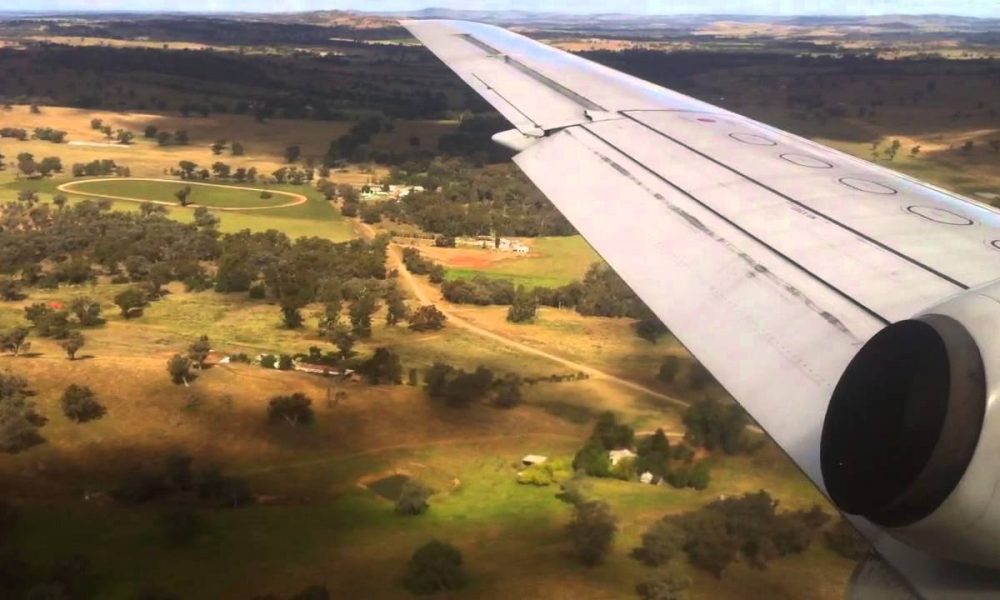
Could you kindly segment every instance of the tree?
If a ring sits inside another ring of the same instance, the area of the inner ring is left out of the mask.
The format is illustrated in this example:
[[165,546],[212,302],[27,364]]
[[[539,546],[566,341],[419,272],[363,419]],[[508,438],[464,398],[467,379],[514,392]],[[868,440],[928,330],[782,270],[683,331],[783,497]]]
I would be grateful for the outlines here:
[[195,367],[200,370],[204,369],[205,362],[211,350],[211,345],[209,339],[206,335],[202,335],[198,340],[194,342],[189,346],[187,356]]
[[399,356],[386,348],[381,347],[376,349],[372,357],[359,366],[358,372],[365,376],[368,382],[373,385],[384,384],[401,384],[403,369]]
[[38,163],[37,168],[40,173],[44,176],[48,176],[53,173],[61,173],[63,169],[62,163],[60,157],[45,157]]
[[101,303],[88,296],[76,296],[69,302],[69,309],[73,314],[82,327],[93,327],[104,324],[104,319],[101,318]]
[[269,401],[268,410],[268,419],[270,423],[275,424],[284,423],[293,426],[309,425],[315,421],[315,415],[311,407],[312,401],[300,391],[290,395],[276,396]]
[[636,593],[641,600],[684,600],[686,597],[686,590],[691,586],[691,579],[687,577],[674,575],[667,573],[644,580],[636,585]]
[[519,286],[514,301],[510,306],[507,313],[507,321],[515,323],[520,323],[533,321],[536,315],[538,304],[537,298],[533,294],[526,292],[523,286]]
[[21,283],[13,279],[0,279],[0,301],[11,302],[24,299],[26,296],[21,289]]
[[515,376],[509,376],[497,381],[495,385],[496,390],[494,400],[495,404],[502,408],[512,408],[522,403],[521,386],[521,380]]
[[168,132],[164,131],[159,131],[156,135],[157,142],[159,146],[169,146],[173,138],[172,134]]
[[390,326],[394,326],[400,321],[407,318],[409,312],[401,291],[398,286],[394,283],[389,286],[386,292],[386,304],[387,308],[386,317],[386,323]]
[[67,337],[59,342],[59,344],[64,350],[70,360],[75,360],[76,353],[85,345],[85,337],[78,331],[71,331]]
[[22,352],[27,351],[30,347],[30,342],[27,342],[29,331],[26,327],[16,327],[0,332],[0,351],[5,352],[12,352],[14,356],[18,356]]
[[355,337],[352,329],[344,324],[339,323],[335,325],[330,333],[330,341],[338,348],[341,358],[348,358],[355,343]]
[[600,501],[579,502],[574,506],[572,518],[567,528],[575,554],[582,563],[588,566],[593,566],[601,563],[611,548],[614,536],[617,530],[617,522],[608,505]]
[[727,454],[735,454],[748,448],[745,435],[746,413],[733,403],[724,405],[713,399],[706,399],[693,404],[686,409],[683,420],[687,430],[685,438],[691,442],[711,450],[720,449]]
[[665,477],[668,471],[670,456],[670,446],[669,441],[662,429],[658,428],[654,433],[638,445],[638,455],[636,461],[636,471],[641,474],[648,472],[658,477]]
[[716,383],[715,379],[705,367],[699,363],[693,362],[690,366],[687,377],[687,383],[690,388],[697,391],[703,390]]
[[439,330],[443,328],[447,317],[433,305],[424,305],[415,310],[409,319],[410,329],[416,331],[428,331]]
[[187,185],[182,188],[178,189],[174,194],[178,201],[181,206],[187,206],[190,202],[189,198],[191,194],[192,190],[191,186]]
[[656,377],[666,383],[673,383],[680,371],[682,364],[682,360],[675,356],[668,356],[663,359]]
[[211,167],[212,173],[216,178],[225,179],[229,177],[231,172],[231,167],[228,165],[217,160]]
[[13,454],[24,451],[45,441],[38,431],[48,420],[38,412],[31,398],[33,393],[24,379],[8,372],[0,372],[0,451]]
[[155,125],[147,125],[144,130],[144,138],[153,138],[157,137],[158,129]]
[[373,293],[365,291],[349,305],[348,313],[354,335],[359,338],[366,338],[371,336],[371,317],[377,308],[377,299]]
[[685,540],[684,532],[674,519],[665,518],[653,523],[641,536],[641,545],[633,551],[633,557],[649,566],[660,566],[665,564],[682,553]]
[[453,546],[444,542],[433,540],[416,550],[409,561],[403,581],[403,585],[411,592],[417,594],[427,594],[441,591],[462,589],[466,584],[466,577],[462,567],[463,560],[461,552]]
[[609,477],[611,474],[611,466],[609,452],[596,438],[590,438],[577,453],[574,458],[572,465],[574,470],[583,472],[590,476],[599,477]]
[[669,331],[656,315],[650,311],[646,314],[634,324],[634,329],[639,337],[654,344],[657,343],[658,339]]
[[301,152],[300,147],[296,145],[292,145],[287,147],[284,152],[285,161],[288,163],[293,163],[297,161],[300,156]]
[[475,371],[470,373],[463,370],[458,370],[448,365],[440,363],[436,363],[425,372],[425,390],[431,398],[442,399],[449,405],[455,407],[464,407],[477,400],[483,398],[491,388],[493,381],[493,374],[491,370],[483,366],[479,366]]
[[130,145],[134,138],[134,134],[127,130],[122,129],[118,129],[116,133],[116,138],[118,142],[123,145]]
[[176,354],[168,360],[167,369],[173,383],[178,384],[183,383],[186,387],[192,378],[191,369],[191,363],[190,359],[179,354]]
[[227,141],[224,139],[218,139],[209,147],[214,155],[221,155],[225,149],[227,145]]
[[232,156],[242,156],[245,154],[245,150],[243,144],[239,142],[234,141],[230,147],[230,151]]
[[121,292],[114,297],[114,302],[119,308],[123,317],[129,319],[142,315],[142,308],[147,304],[145,292],[137,288],[131,287]]
[[178,130],[174,135],[174,139],[178,145],[187,145],[189,141],[189,138],[186,130]]
[[631,446],[634,439],[634,431],[632,427],[618,422],[617,417],[613,412],[607,411],[599,416],[592,432],[592,438],[599,440],[604,448],[608,450],[627,448]]
[[88,422],[103,417],[106,413],[105,407],[98,402],[93,391],[89,387],[72,384],[65,389],[61,399],[61,406],[66,417],[78,423]]
[[432,490],[420,482],[414,479],[408,479],[403,485],[395,505],[395,513],[403,515],[419,515],[424,513],[430,507],[427,501],[432,493]]

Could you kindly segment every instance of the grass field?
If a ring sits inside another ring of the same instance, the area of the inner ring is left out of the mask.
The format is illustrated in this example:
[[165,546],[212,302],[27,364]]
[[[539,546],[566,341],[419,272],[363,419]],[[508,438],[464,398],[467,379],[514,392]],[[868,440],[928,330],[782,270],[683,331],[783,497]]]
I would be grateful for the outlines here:
[[[303,185],[254,184],[258,187],[273,191],[306,196],[308,202],[295,206],[249,211],[213,211],[220,220],[220,231],[233,233],[244,229],[254,231],[279,230],[294,238],[306,236],[324,237],[336,241],[344,241],[358,237],[351,222],[341,216],[339,211],[311,186]],[[36,180],[14,180],[7,172],[0,172],[0,198],[14,198],[18,190],[27,189],[37,192],[43,201],[51,201],[60,185],[77,180],[59,178]],[[177,207],[168,209],[168,216],[182,222],[189,222],[193,217],[193,211],[188,208]],[[138,203],[125,201],[113,201],[114,210],[136,211],[140,208]],[[260,202],[259,194],[247,196],[247,191],[234,190],[238,196],[249,202]],[[68,191],[67,196],[71,203],[92,198],[84,196],[76,196]],[[111,186],[125,184],[126,180],[107,183]],[[215,191],[214,196],[225,195],[227,191]],[[142,188],[146,186],[140,182],[128,182]],[[277,196],[268,201],[273,202],[281,197]]]
[[[108,324],[86,332],[85,360],[68,361],[52,340],[33,339],[32,357],[0,356],[0,369],[11,369],[31,380],[41,411],[51,419],[42,432],[49,442],[24,454],[0,456],[0,478],[14,489],[24,517],[13,535],[27,560],[43,563],[74,552],[86,555],[104,583],[102,598],[126,600],[153,586],[187,598],[246,598],[265,591],[288,595],[312,583],[327,583],[336,595],[380,599],[406,596],[399,583],[409,553],[431,538],[447,539],[462,548],[470,576],[469,589],[453,598],[628,598],[635,583],[652,572],[627,556],[644,528],[664,514],[693,509],[718,495],[768,489],[788,508],[807,506],[823,499],[776,450],[749,457],[718,458],[712,485],[705,492],[681,491],[616,481],[589,481],[586,494],[609,502],[620,519],[620,534],[607,564],[586,570],[569,559],[564,529],[570,507],[555,498],[556,489],[517,485],[514,464],[527,452],[567,458],[580,446],[598,413],[612,407],[639,430],[681,430],[679,415],[603,380],[538,384],[525,389],[525,404],[509,412],[480,405],[458,411],[430,402],[418,388],[334,381],[332,390],[347,393],[341,402],[330,405],[327,379],[242,365],[216,366],[206,371],[188,388],[170,384],[164,366],[166,359],[205,332],[219,351],[294,352],[325,344],[314,335],[316,307],[307,308],[307,329],[299,333],[280,328],[278,307],[237,294],[185,293],[177,286],[136,320],[124,321],[108,303],[121,286],[101,285],[36,292],[25,302],[0,304],[0,328],[21,322],[25,303],[68,299],[83,292],[103,301]],[[255,493],[270,500],[244,510],[199,509],[205,532],[191,548],[172,548],[163,542],[159,522],[163,501],[128,509],[103,500],[82,501],[83,493],[111,490],[125,468],[138,463],[157,464],[168,451],[187,451],[198,464],[215,464],[248,479]],[[695,579],[691,599],[730,597],[840,598],[852,566],[817,544],[804,555],[776,561],[763,573],[738,565],[720,581],[680,564]],[[439,359],[470,370],[479,364],[532,376],[563,371],[455,329],[425,335],[386,326],[379,312],[372,339],[358,346],[362,355],[383,344],[399,352],[406,368],[422,368]],[[595,343],[633,345],[625,321],[585,319],[567,311],[552,311],[526,336],[558,337],[564,347],[587,347]],[[413,519],[394,515],[391,503],[359,484],[363,478],[400,471],[429,483],[436,491],[429,514]],[[263,418],[268,397],[298,390],[315,399],[317,423],[304,432],[276,430]],[[58,409],[58,396],[68,383],[89,384],[109,410],[105,419],[83,426],[68,421]],[[664,348],[641,344],[632,350],[616,349],[614,355],[633,362],[644,351],[652,363]],[[611,363],[612,355],[587,354]]]
[[[256,167],[259,172],[269,174],[286,164],[283,150],[295,144],[301,148],[301,160],[321,163],[332,141],[349,131],[354,121],[319,121],[286,119],[258,122],[249,115],[220,114],[207,117],[184,117],[179,115],[136,112],[118,112],[60,107],[43,107],[39,114],[31,113],[27,105],[13,105],[10,111],[0,111],[0,125],[24,128],[30,132],[37,127],[50,127],[67,132],[66,143],[58,144],[37,140],[18,142],[5,139],[1,149],[9,161],[22,152],[32,153],[36,158],[59,156],[66,168],[75,163],[85,163],[97,159],[110,159],[130,168],[134,177],[162,177],[166,168],[176,167],[179,161],[188,160],[206,168],[217,161],[226,162],[234,169]],[[389,150],[409,147],[409,139],[415,135],[426,148],[435,148],[439,136],[455,130],[457,121],[397,120],[392,132],[383,132],[374,136],[371,143],[372,148]],[[335,182],[359,185],[380,179],[389,171],[384,167],[372,164],[351,166],[332,175]],[[144,138],[143,133],[147,125],[169,132],[184,130],[189,134],[189,145],[158,146],[156,140]],[[102,133],[89,127],[92,119],[98,119],[115,130],[122,128],[135,133],[134,143],[127,146],[109,143]],[[245,148],[244,156],[231,156],[228,150],[221,155],[212,154],[210,145],[220,139],[240,142]]]
[[176,194],[187,187],[191,190],[188,200],[192,205],[213,208],[265,209],[301,201],[299,194],[277,190],[269,191],[273,197],[265,199],[261,195],[265,190],[242,186],[232,186],[191,182],[117,178],[113,179],[86,180],[64,184],[63,190],[69,193],[77,192],[100,196],[134,199],[179,205]]

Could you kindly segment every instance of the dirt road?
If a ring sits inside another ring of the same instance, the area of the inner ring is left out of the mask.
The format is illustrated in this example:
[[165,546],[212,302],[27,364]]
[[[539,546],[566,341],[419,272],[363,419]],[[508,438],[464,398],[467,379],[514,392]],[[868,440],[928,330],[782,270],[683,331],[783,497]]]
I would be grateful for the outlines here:
[[[640,384],[608,373],[589,365],[574,361],[531,346],[488,330],[463,319],[439,305],[439,309],[446,315],[449,325],[458,327],[479,336],[515,349],[519,351],[555,362],[575,371],[583,372],[592,378],[605,380],[670,403],[681,408],[686,407],[690,404]],[[402,252],[399,246],[389,244],[389,267],[397,269],[400,277],[420,304],[436,304],[429,296],[425,288],[405,267],[402,261]],[[369,240],[376,235],[375,229],[365,223],[357,222],[358,231]]]

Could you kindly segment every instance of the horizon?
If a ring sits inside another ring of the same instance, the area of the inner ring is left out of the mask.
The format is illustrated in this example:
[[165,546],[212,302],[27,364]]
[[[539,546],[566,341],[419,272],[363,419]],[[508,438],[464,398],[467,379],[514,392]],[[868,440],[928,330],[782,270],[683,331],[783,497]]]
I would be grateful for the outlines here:
[[445,0],[428,5],[406,0],[378,0],[363,3],[354,1],[295,0],[277,3],[266,0],[127,0],[123,1],[55,0],[47,8],[27,10],[9,0],[0,0],[0,13],[32,15],[81,14],[181,14],[202,15],[225,14],[290,14],[323,11],[340,11],[371,15],[405,14],[426,11],[443,11],[477,13],[585,16],[589,15],[763,17],[783,18],[796,17],[890,17],[945,16],[989,19],[1000,18],[1000,3],[990,0],[972,0],[959,4],[938,0],[879,0],[873,1],[851,0],[682,0],[674,3],[664,0],[649,0],[641,3],[586,0],[568,6],[560,0],[541,0],[534,2],[519,0],[484,0],[474,3]]

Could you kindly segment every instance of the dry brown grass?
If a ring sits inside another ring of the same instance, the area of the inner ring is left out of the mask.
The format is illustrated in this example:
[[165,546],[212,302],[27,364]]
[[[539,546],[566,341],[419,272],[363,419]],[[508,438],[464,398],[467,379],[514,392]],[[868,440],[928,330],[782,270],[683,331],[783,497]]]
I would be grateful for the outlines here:
[[[301,148],[302,162],[311,157],[318,165],[329,148],[330,142],[347,132],[354,123],[345,121],[271,120],[259,123],[251,116],[214,114],[206,118],[134,112],[127,113],[60,107],[41,107],[41,114],[32,114],[26,105],[14,105],[11,110],[0,112],[0,127],[18,127],[30,130],[39,127],[50,127],[68,132],[67,143],[59,144],[35,140],[20,142],[3,139],[0,148],[10,162],[19,152],[29,152],[37,157],[59,156],[67,168],[74,163],[108,158],[130,168],[133,176],[148,177],[159,176],[182,160],[190,160],[206,168],[218,160],[235,168],[253,166],[266,175],[284,165],[284,149],[295,144]],[[380,134],[372,140],[375,148],[400,148],[408,146],[410,136],[419,136],[422,144],[433,148],[442,134],[454,129],[456,123],[445,121],[398,121],[393,132]],[[385,167],[374,165],[352,165],[345,170],[338,170],[333,177],[338,181],[358,185],[382,179],[388,171]],[[185,146],[158,146],[155,140],[143,138],[143,131],[149,124],[169,133],[185,129],[191,142]],[[89,127],[92,119],[98,119],[115,129],[127,129],[136,135],[135,143],[129,146],[109,144],[102,133]],[[230,156],[228,150],[218,157],[208,147],[218,139],[242,142],[247,153],[240,157]],[[73,140],[102,146],[72,145]]]

